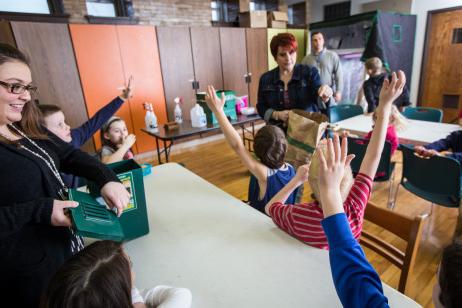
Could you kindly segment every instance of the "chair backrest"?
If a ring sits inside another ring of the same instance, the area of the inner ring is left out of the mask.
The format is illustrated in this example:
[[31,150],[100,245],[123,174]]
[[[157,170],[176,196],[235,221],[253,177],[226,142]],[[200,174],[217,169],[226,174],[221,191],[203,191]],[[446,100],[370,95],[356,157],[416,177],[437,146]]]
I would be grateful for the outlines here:
[[426,121],[435,122],[441,122],[443,117],[443,111],[440,109],[428,107],[406,107],[402,114],[407,118],[409,119]]
[[[359,173],[360,167],[365,155],[369,141],[369,140],[361,138],[356,138],[348,137],[348,154],[355,154],[355,157],[351,163],[351,167],[353,174]],[[393,170],[391,160],[391,144],[387,141],[385,141],[384,148],[382,152],[381,158],[377,170],[377,174],[385,174],[374,180],[381,181],[387,181],[390,177]]]
[[422,231],[427,215],[420,215],[413,218],[410,218],[396,212],[377,206],[373,203],[369,202],[366,208],[364,218],[368,221],[385,229],[408,242],[405,251],[401,250],[389,243],[383,240],[382,236],[372,234],[363,230],[362,235],[360,239],[360,243],[379,254],[396,266],[401,269],[398,290],[405,295],[408,279],[412,272],[420,242]]
[[404,145],[401,148],[403,155],[403,167],[401,185],[411,192],[424,199],[437,204],[449,207],[459,207],[461,196],[461,170],[459,161],[450,157],[438,156],[434,156],[430,158],[423,158],[416,155],[412,147]]
[[333,106],[329,108],[329,123],[333,123],[346,119],[362,114],[363,114],[363,110],[361,106],[360,105],[346,104],[342,104],[334,106]]

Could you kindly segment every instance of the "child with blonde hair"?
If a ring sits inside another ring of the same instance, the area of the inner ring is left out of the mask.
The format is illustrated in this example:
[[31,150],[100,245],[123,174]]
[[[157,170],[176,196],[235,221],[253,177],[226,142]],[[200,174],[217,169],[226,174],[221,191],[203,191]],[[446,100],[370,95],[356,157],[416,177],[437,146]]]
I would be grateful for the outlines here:
[[[362,228],[364,211],[370,196],[373,181],[382,153],[393,102],[402,93],[405,83],[405,74],[400,70],[397,74],[393,72],[391,80],[385,79],[381,90],[379,104],[376,111],[377,120],[368,146],[358,174],[353,182],[351,169],[346,170],[341,180],[340,191],[344,209],[354,236],[357,240],[361,234]],[[312,246],[323,249],[328,249],[328,242],[320,222],[324,218],[320,201],[290,205],[284,203],[293,190],[308,180],[310,185],[317,200],[321,200],[318,184],[320,165],[321,167],[320,155],[314,155],[310,165],[304,165],[299,168],[295,177],[269,201],[265,208],[266,212],[279,227],[291,235]],[[331,142],[321,141],[316,150],[322,152],[331,151],[333,146]],[[347,158],[348,165],[354,156],[350,154]],[[334,142],[338,143],[338,136],[334,135]],[[341,151],[348,151],[344,147]]]
[[[397,133],[406,129],[408,122],[406,118],[401,114],[395,105],[393,105],[391,111],[390,117],[385,140],[391,143],[391,155],[393,155],[399,145],[399,139]],[[370,141],[373,130],[372,130],[363,138]],[[376,114],[374,111],[373,117],[374,123],[376,120]]]

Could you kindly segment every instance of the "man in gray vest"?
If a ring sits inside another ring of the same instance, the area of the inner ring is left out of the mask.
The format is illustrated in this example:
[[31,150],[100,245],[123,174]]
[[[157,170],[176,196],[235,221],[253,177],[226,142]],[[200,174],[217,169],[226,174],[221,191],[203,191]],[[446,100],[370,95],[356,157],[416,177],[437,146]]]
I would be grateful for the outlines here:
[[340,102],[342,97],[343,83],[343,74],[339,57],[335,52],[328,50],[324,47],[324,35],[320,32],[312,32],[311,36],[312,50],[311,54],[306,56],[302,61],[302,64],[309,65],[316,67],[319,71],[322,84],[326,84],[332,88],[334,92],[333,99],[331,98],[330,106],[339,102]]

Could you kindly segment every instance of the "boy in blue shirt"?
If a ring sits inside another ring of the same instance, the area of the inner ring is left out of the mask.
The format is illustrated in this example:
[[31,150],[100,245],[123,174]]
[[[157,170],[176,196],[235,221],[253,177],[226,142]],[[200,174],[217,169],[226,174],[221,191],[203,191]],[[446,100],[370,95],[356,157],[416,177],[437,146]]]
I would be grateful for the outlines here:
[[[229,122],[223,110],[225,99],[223,93],[221,98],[218,97],[213,86],[208,86],[207,90],[206,99],[207,104],[215,115],[228,143],[240,158],[242,162],[252,174],[251,182],[249,186],[249,204],[254,208],[265,214],[265,207],[267,202],[295,176],[295,169],[289,164],[284,162],[287,146],[286,138],[284,132],[278,127],[274,125],[267,125],[260,129],[255,136],[254,141],[254,150],[255,154],[259,160],[256,160],[247,150],[243,144],[238,133]],[[298,191],[298,187],[287,199],[287,203],[293,204]],[[256,183],[252,183],[256,179]]]
[[[71,144],[73,147],[78,149],[94,135],[118,110],[126,100],[132,96],[132,77],[130,77],[127,85],[122,91],[122,93],[98,111],[94,116],[77,128],[71,129],[69,125],[65,122],[65,115],[59,107],[55,105],[38,105],[41,112],[41,122],[47,129],[64,141]],[[65,184],[70,188],[78,188],[78,178],[70,174],[63,174],[62,172],[61,176]]]

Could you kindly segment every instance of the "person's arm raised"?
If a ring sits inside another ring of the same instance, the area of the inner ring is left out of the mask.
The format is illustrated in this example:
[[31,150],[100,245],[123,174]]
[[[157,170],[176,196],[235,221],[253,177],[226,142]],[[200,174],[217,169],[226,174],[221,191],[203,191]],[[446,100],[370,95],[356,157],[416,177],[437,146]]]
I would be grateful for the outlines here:
[[218,97],[213,86],[209,85],[207,88],[206,103],[215,115],[222,131],[230,147],[234,150],[248,170],[256,177],[258,181],[266,181],[267,173],[267,167],[252,157],[245,147],[238,133],[228,120],[223,110],[225,102],[224,94],[221,92],[221,98]]
[[400,96],[403,90],[406,80],[404,73],[402,71],[398,71],[398,73],[393,72],[390,82],[388,78],[384,80],[379,98],[379,104],[376,110],[376,115],[377,117],[373,131],[363,160],[359,172],[368,176],[374,178],[377,168],[379,164],[385,141],[389,119],[391,112],[391,108],[394,100]]
[[284,203],[293,192],[296,189],[301,185],[308,180],[309,168],[309,164],[306,164],[299,167],[295,176],[266,204],[265,209],[266,214],[270,216],[270,209],[273,204],[279,202]]

